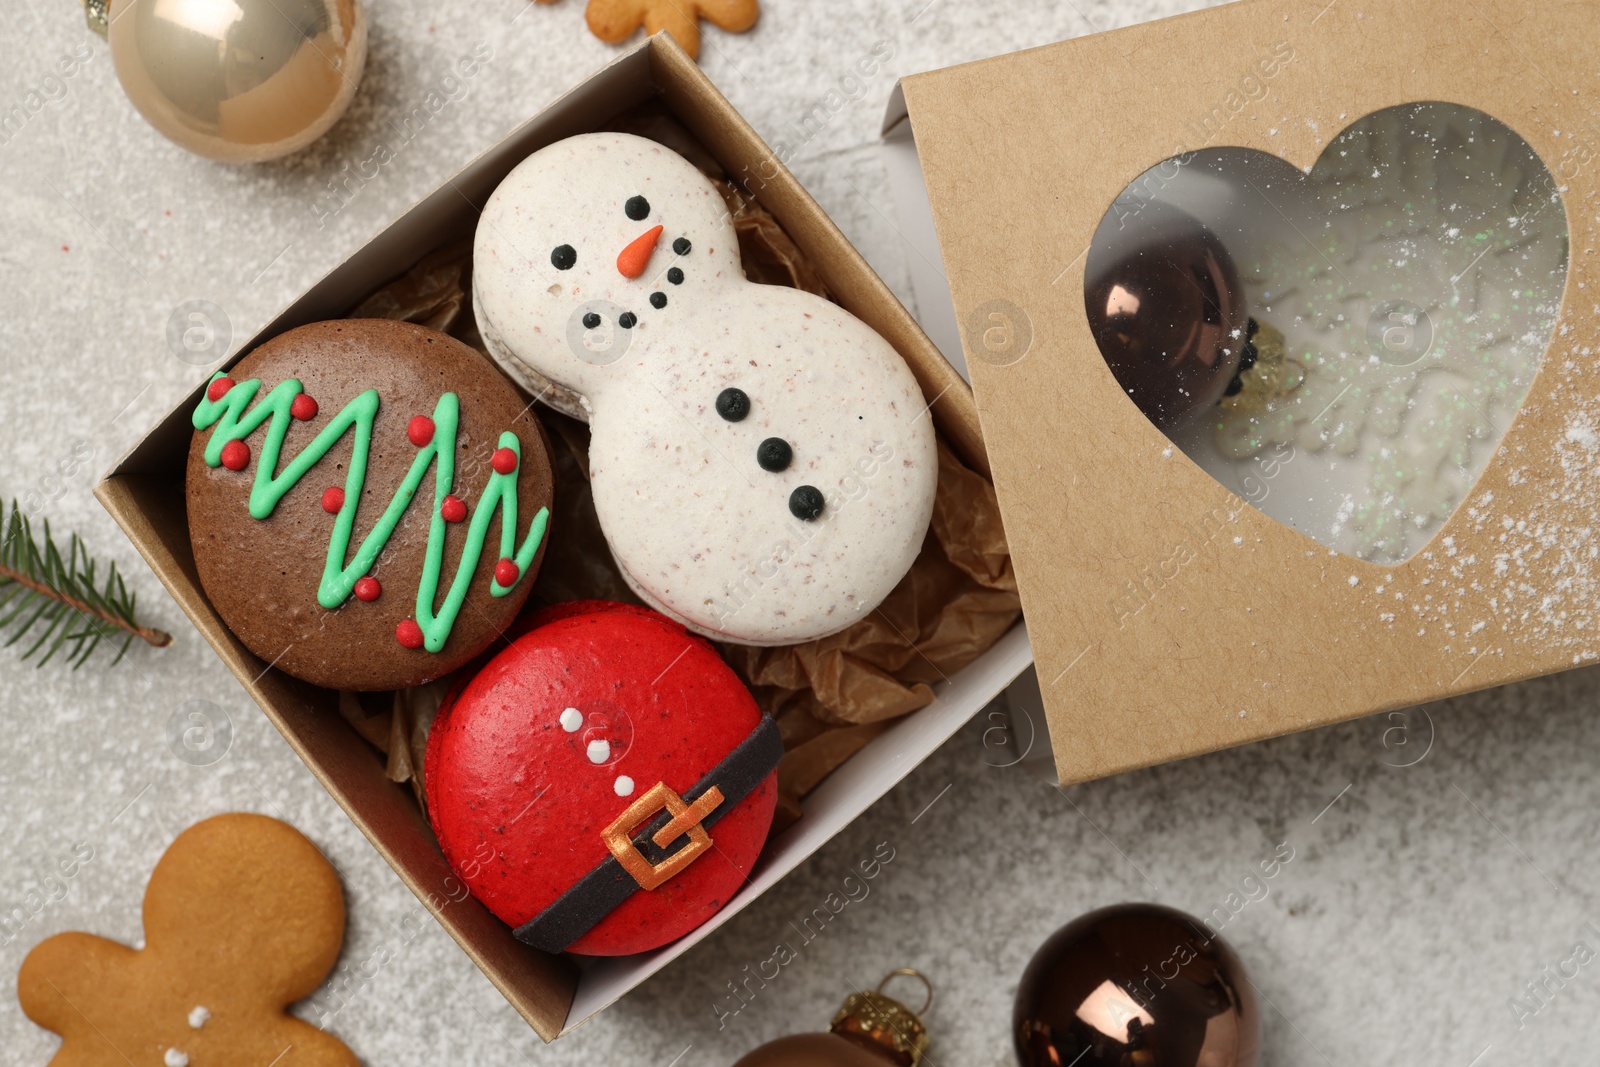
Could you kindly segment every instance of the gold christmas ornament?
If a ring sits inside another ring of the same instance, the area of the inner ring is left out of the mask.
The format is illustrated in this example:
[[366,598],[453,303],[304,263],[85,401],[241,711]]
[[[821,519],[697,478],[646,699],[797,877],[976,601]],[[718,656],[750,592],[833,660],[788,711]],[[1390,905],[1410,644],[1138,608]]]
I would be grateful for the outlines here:
[[[831,1033],[850,1040],[903,1067],[918,1067],[927,1048],[929,1037],[920,1016],[932,1004],[933,990],[928,978],[912,968],[900,968],[887,975],[873,992],[862,991],[850,995],[835,1015],[830,1027]],[[899,976],[911,977],[921,982],[927,991],[921,1008],[915,1011],[882,993],[884,986],[892,979]]]
[[191,152],[222,162],[256,162],[280,157],[301,149],[327,131],[346,110],[356,90],[366,59],[367,27],[360,0],[109,0],[89,0],[85,8],[92,29],[104,18],[116,73],[133,106],[163,135]]
[[[835,1015],[829,1031],[791,1035],[763,1045],[740,1059],[733,1067],[920,1067],[929,1044],[929,1035],[920,1016],[928,1010],[934,996],[928,977],[911,968],[901,968],[887,975],[874,992],[859,991],[850,995]],[[881,992],[891,979],[904,976],[922,983],[927,993],[921,1008],[915,1011]]]

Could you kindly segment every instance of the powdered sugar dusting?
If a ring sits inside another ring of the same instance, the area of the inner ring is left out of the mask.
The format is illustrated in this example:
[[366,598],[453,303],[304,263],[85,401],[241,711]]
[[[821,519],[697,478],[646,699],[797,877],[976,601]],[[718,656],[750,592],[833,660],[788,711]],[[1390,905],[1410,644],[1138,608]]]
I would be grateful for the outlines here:
[[[1470,496],[1462,512],[1464,539],[1488,551],[1465,551],[1454,534],[1441,537],[1411,562],[1423,573],[1412,596],[1380,584],[1363,602],[1381,623],[1393,625],[1406,620],[1442,640],[1441,650],[1474,658],[1504,654],[1512,643],[1539,654],[1566,653],[1566,663],[1576,665],[1600,659],[1600,528],[1600,397],[1577,401],[1555,436],[1552,456],[1507,471],[1506,482],[1523,487],[1514,503],[1487,488]],[[1562,354],[1552,352],[1548,367],[1557,401],[1592,391],[1594,349],[1585,347]]]

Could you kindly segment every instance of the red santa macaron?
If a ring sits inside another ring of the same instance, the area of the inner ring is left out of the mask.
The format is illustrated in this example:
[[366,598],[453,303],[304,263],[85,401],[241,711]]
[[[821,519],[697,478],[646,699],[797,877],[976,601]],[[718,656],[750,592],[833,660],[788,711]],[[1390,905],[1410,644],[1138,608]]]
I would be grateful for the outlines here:
[[606,602],[580,602],[539,612],[526,632],[447,697],[429,733],[425,779],[430,818],[445,856],[472,892],[526,942],[547,950],[618,956],[657,948],[694,929],[721,908],[745,881],[766,839],[777,797],[775,769],[783,749],[775,722],[762,715],[746,687],[707,643],[653,610]]

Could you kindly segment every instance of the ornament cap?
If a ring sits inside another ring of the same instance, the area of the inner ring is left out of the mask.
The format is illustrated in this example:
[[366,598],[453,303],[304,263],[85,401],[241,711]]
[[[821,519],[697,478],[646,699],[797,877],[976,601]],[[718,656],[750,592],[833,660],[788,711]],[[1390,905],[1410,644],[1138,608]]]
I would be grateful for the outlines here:
[[109,29],[109,0],[84,0],[86,23],[89,29],[104,39],[108,37]]
[[[902,1067],[918,1067],[929,1044],[929,1036],[920,1015],[927,1010],[933,998],[933,988],[927,976],[912,968],[900,968],[887,975],[873,992],[859,991],[848,996],[834,1018],[830,1028],[832,1033],[862,1045]],[[927,991],[923,1006],[915,1011],[881,992],[890,980],[901,976],[912,977],[921,982]]]

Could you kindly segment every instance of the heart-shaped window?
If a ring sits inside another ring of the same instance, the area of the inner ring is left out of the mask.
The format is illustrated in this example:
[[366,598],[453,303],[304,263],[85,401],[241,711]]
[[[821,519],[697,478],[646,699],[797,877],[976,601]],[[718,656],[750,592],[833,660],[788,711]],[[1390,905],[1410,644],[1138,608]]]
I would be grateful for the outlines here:
[[1463,500],[1494,453],[1530,388],[1558,316],[1568,264],[1567,221],[1560,194],[1547,168],[1523,138],[1488,114],[1456,104],[1430,102],[1391,107],[1359,119],[1331,141],[1308,175],[1275,156],[1247,149],[1215,148],[1174,157],[1142,174],[1118,197],[1098,228],[1086,262],[1085,300],[1091,328],[1112,372],[1136,404],[1181,450],[1226,487],[1267,515],[1334,549],[1378,563],[1397,563],[1419,552]]

